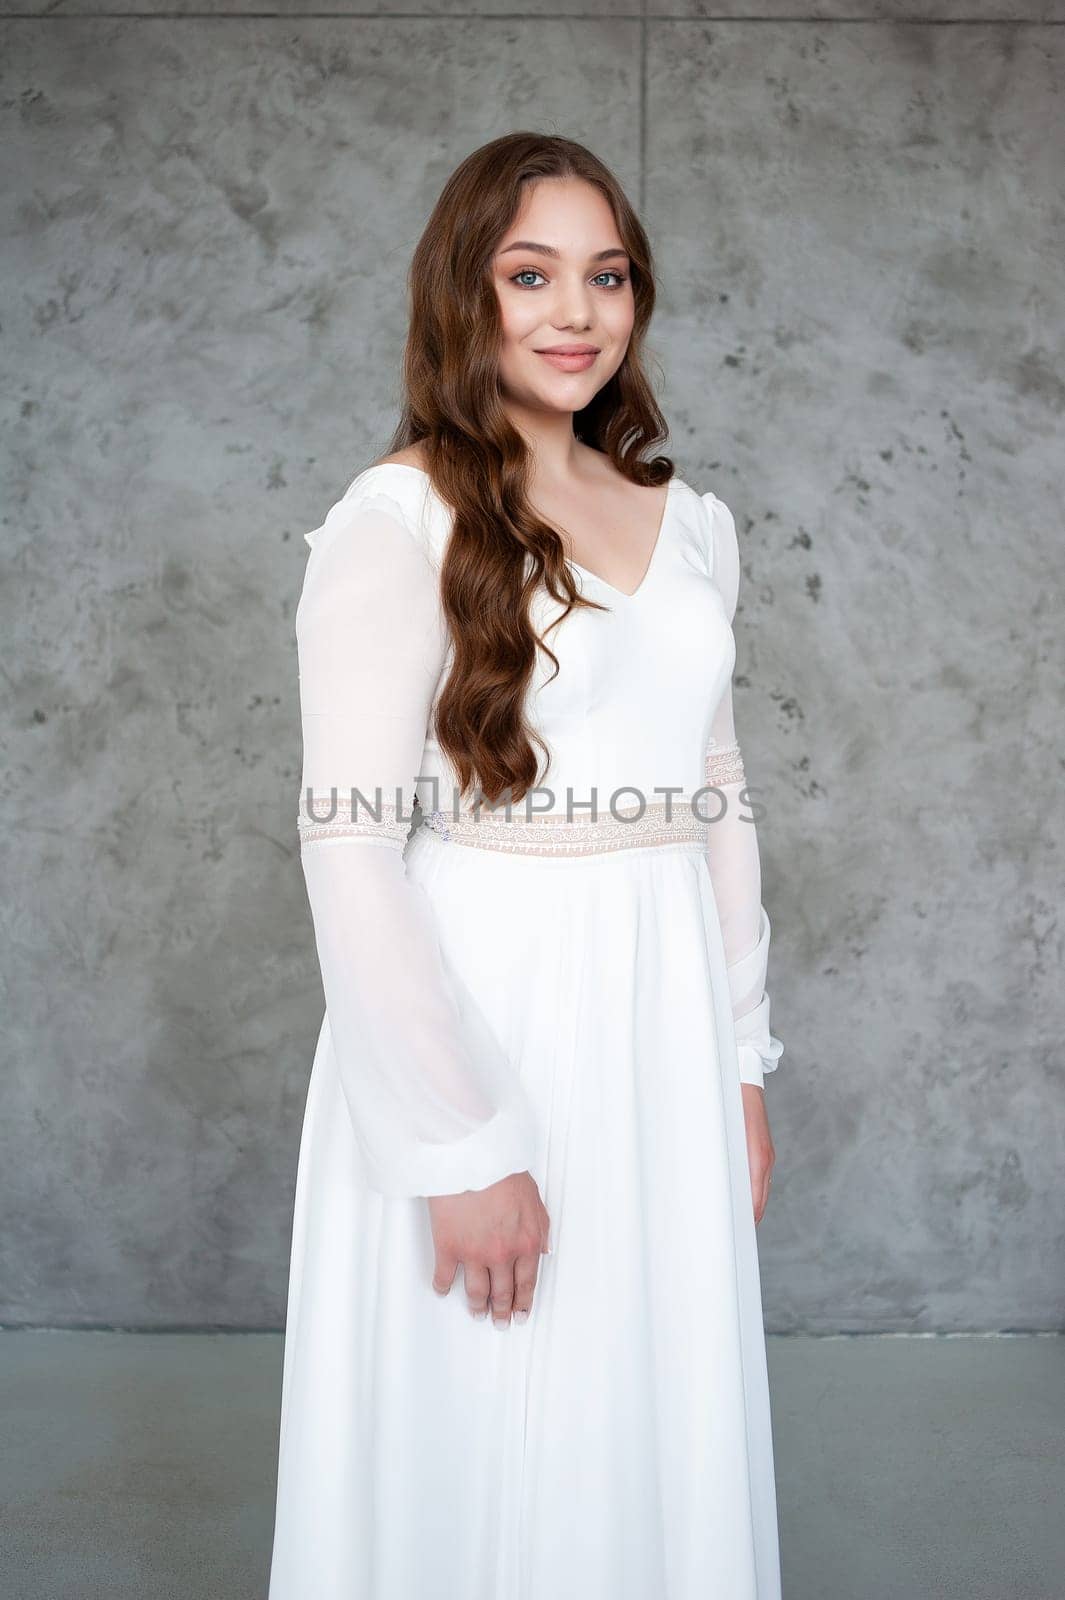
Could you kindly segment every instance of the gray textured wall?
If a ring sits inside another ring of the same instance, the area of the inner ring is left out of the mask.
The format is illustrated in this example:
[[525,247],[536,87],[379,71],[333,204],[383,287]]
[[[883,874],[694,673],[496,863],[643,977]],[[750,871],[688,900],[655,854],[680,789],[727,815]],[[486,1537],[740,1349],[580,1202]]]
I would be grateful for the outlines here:
[[680,473],[733,506],[744,545],[738,712],[749,772],[766,797],[761,851],[774,936],[774,1024],[788,1051],[768,1090],[778,1161],[772,1203],[760,1230],[767,1326],[773,1330],[1040,1328],[1062,1325],[1061,858],[1062,351],[1065,10],[1060,0],[650,0],[647,6],[550,0],[474,5],[264,11],[257,0],[176,15],[174,0],[3,3],[5,652],[8,698],[1,1318],[59,1324],[280,1326],[299,1125],[322,999],[292,824],[300,752],[293,619],[306,551],[300,535],[386,442],[394,419],[408,256],[445,176],[474,145],[518,126],[585,139],[616,169],[650,226],[663,281],[653,340]]

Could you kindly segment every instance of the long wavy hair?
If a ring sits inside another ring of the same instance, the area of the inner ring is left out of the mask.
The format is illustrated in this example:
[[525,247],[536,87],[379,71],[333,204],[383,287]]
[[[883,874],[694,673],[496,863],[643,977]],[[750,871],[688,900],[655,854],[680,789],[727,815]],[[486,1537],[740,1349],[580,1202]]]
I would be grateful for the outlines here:
[[644,451],[668,437],[667,426],[642,365],[644,337],[656,303],[652,256],[647,236],[616,178],[588,148],[564,137],[519,131],[491,141],[471,153],[448,178],[413,254],[408,280],[410,321],[404,356],[402,413],[387,454],[420,444],[433,489],[455,514],[441,570],[441,601],[454,654],[437,707],[435,734],[466,795],[478,788],[488,805],[520,800],[540,779],[535,745],[549,758],[548,748],[524,715],[526,698],[540,648],[559,670],[558,658],[531,624],[530,605],[540,584],[565,608],[547,634],[576,608],[608,609],[580,595],[566,561],[560,532],[536,514],[527,498],[529,448],[504,411],[498,372],[503,322],[491,270],[495,251],[519,211],[527,185],[549,178],[580,178],[600,189],[611,206],[631,267],[635,316],[626,356],[617,371],[573,421],[576,437],[607,455],[630,482],[656,486],[673,477],[674,463],[665,455],[642,461]]

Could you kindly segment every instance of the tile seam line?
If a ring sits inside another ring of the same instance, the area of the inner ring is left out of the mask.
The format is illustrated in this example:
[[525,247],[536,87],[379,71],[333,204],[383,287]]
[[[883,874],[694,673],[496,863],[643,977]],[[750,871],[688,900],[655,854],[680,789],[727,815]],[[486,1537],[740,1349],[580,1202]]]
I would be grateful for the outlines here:
[[648,0],[641,0],[639,39],[639,92],[637,172],[638,180],[638,211],[641,216],[646,214],[647,151],[648,50],[647,45],[647,10]]

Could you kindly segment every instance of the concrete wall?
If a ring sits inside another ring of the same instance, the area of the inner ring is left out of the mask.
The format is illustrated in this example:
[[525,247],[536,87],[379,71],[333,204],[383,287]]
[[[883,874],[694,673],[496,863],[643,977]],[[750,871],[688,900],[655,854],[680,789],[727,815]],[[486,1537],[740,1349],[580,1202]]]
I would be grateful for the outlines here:
[[591,144],[618,172],[651,228],[662,277],[653,341],[680,474],[733,507],[744,543],[737,710],[750,779],[763,789],[765,898],[774,925],[773,1022],[788,1051],[767,1089],[778,1156],[772,1203],[760,1229],[767,1327],[774,1331],[1042,1328],[1062,1325],[1061,689],[1065,9],[1060,0],[650,0],[647,6],[555,0],[373,7],[218,5],[4,2],[3,18],[4,667],[7,689],[0,1317],[15,1323],[280,1326],[300,1119],[322,1000],[293,827],[300,743],[292,620],[306,553],[301,537],[392,431],[408,257],[444,178],[471,148],[513,127],[564,132]]

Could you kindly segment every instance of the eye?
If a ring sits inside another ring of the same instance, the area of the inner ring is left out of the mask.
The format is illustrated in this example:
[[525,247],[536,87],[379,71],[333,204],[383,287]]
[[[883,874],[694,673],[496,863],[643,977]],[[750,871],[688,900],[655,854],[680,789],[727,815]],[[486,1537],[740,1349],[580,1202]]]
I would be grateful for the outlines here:
[[[521,280],[531,277],[543,278],[544,274],[538,269],[526,268],[511,276],[509,280],[522,288],[532,289],[538,286]],[[627,274],[615,269],[606,269],[593,278],[593,282],[604,278],[611,277],[617,280],[616,284],[600,285],[613,290],[620,289],[628,280]]]

